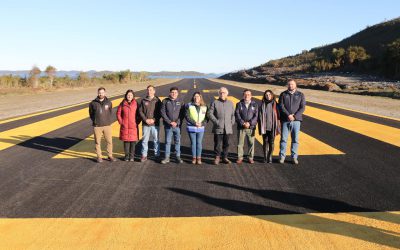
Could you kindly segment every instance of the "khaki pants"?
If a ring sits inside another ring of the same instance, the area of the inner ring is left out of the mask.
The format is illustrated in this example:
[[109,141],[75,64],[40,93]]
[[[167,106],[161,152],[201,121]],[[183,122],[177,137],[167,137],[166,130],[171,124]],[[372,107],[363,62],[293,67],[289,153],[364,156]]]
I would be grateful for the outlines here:
[[103,134],[107,145],[107,153],[108,157],[112,157],[113,146],[112,143],[112,131],[111,126],[104,126],[102,127],[94,127],[94,133],[95,145],[96,153],[98,158],[102,158],[101,141]]
[[243,149],[246,137],[248,138],[248,157],[249,159],[253,159],[254,157],[254,150],[255,134],[255,130],[249,129],[240,129],[238,135],[238,157],[239,159],[243,159],[243,153],[244,155]]

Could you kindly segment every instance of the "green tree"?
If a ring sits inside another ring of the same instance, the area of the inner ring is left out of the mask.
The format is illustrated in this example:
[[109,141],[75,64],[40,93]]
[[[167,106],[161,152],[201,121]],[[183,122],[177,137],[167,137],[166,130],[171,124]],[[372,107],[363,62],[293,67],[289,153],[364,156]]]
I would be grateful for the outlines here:
[[34,65],[30,71],[29,76],[30,83],[31,83],[33,88],[38,88],[39,84],[39,76],[41,72],[41,71],[35,64],[35,67]]
[[120,84],[121,83],[125,83],[129,80],[131,80],[131,75],[132,75],[129,69],[128,70],[122,71],[121,70],[118,74]]
[[82,71],[83,72],[80,72],[77,79],[80,83],[81,85],[85,85],[88,82],[89,78],[89,77],[87,73]]
[[53,83],[55,76],[56,72],[56,68],[50,65],[45,69],[45,71],[49,78],[50,82],[50,87],[54,86],[53,85]]
[[349,46],[346,51],[346,57],[347,63],[352,64],[356,62],[360,62],[369,58],[369,56],[364,48],[360,46]]
[[384,58],[384,66],[385,64],[384,70],[389,77],[393,77],[399,79],[400,77],[400,38],[399,38],[386,46],[386,50]]
[[339,67],[343,65],[344,63],[345,56],[346,52],[344,48],[337,48],[339,49],[334,48],[332,51],[332,55],[335,67]]

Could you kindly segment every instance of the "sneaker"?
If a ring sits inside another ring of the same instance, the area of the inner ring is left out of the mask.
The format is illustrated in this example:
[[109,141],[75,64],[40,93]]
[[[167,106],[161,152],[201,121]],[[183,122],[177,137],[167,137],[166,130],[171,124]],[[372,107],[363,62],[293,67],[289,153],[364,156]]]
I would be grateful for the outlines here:
[[243,161],[242,157],[241,159],[240,157],[236,162],[237,164],[241,164]]
[[198,158],[197,159],[197,163],[198,165],[202,165],[202,161],[200,157]]
[[133,157],[129,159],[130,162],[134,162],[134,158]]
[[111,156],[112,157],[108,157],[108,160],[111,162],[116,162],[117,161],[116,158],[115,158]]
[[176,158],[176,163],[180,164],[183,163],[183,160],[179,157]]
[[279,163],[282,164],[285,162],[285,158],[283,157],[282,156],[279,160]]
[[192,164],[196,164],[197,162],[196,163],[196,158],[194,156],[192,159]]
[[103,161],[103,159],[101,158],[97,158],[97,163],[102,163]]
[[250,159],[248,160],[250,164],[254,164],[254,160],[252,158],[248,158]]
[[161,161],[161,164],[166,164],[170,162],[170,159],[169,158],[165,158],[165,159]]
[[129,161],[129,156],[125,156],[124,159],[124,161],[127,161],[125,162]]
[[298,165],[299,163],[297,158],[293,158],[292,160],[293,164]]
[[214,165],[218,165],[220,162],[220,156],[216,156],[215,160],[214,161]]
[[143,162],[147,161],[147,156],[142,156],[140,161]]
[[223,161],[223,163],[227,164],[231,164],[231,162],[228,158],[224,158]]

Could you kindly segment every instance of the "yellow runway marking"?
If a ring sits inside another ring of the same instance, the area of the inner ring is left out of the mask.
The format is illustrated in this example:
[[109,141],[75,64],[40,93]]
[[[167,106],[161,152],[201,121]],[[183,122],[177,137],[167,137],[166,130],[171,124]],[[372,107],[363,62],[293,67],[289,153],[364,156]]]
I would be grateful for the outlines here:
[[220,90],[218,89],[206,89],[202,91],[205,93],[216,93]]
[[[96,154],[94,150],[95,143],[94,142],[94,134],[88,137],[82,141],[66,150],[54,156],[53,158],[58,159],[83,158],[96,158]],[[118,122],[114,122],[112,125],[113,149],[114,155],[120,157],[124,155],[123,152],[124,152],[123,147],[123,142],[119,140],[119,136],[120,126]],[[107,155],[105,151],[106,147],[105,141],[102,139],[102,144],[103,156]]]
[[[53,157],[55,159],[64,159],[85,158],[93,158],[97,157],[94,148],[95,145],[94,140],[94,134],[93,134],[66,150],[58,154]],[[120,157],[124,156],[123,142],[119,138],[120,126],[117,121],[112,124],[113,152],[116,157]],[[143,125],[139,124],[138,129],[139,137],[139,141],[142,137],[142,126]],[[105,151],[106,147],[105,141],[102,139],[102,144],[103,156],[107,155]],[[166,97],[158,97],[162,100]]]
[[359,134],[390,144],[395,146],[400,147],[400,129],[376,123],[340,114],[308,106],[307,105],[304,115],[314,118],[333,125],[340,127]]
[[[28,140],[38,136],[40,136],[55,130],[66,126],[86,118],[89,116],[87,107],[82,109],[65,114],[50,118],[30,124],[19,127],[1,132],[0,133],[0,151]],[[122,98],[111,101],[114,108],[121,102]],[[90,124],[87,125],[90,126]]]
[[[0,121],[0,124],[2,124],[10,122],[28,118],[33,117],[39,115],[45,114],[66,109],[73,107],[79,106],[85,104],[89,104],[90,102],[91,101],[87,101],[83,102],[66,106],[49,110],[36,112],[31,114],[20,116],[12,118],[8,118]],[[110,98],[117,96],[123,95],[123,93],[107,97]]]
[[[300,142],[298,150],[298,155],[341,155],[345,154],[345,153],[319,140],[301,131],[299,136],[300,138]],[[275,139],[275,146],[274,150],[273,155],[279,155],[279,148],[280,134]],[[255,138],[260,144],[264,143],[261,135],[259,135],[258,128],[257,126],[255,133]],[[290,149],[291,141],[290,136],[288,140],[287,145],[286,155],[290,155]],[[235,104],[241,100],[234,97],[230,96],[228,98]],[[255,98],[259,98],[257,95]]]
[[199,217],[141,218],[74,218],[0,219],[0,249],[138,249],[281,249],[390,249],[400,248],[400,233],[399,220],[400,212],[368,212],[366,213],[318,213],[287,215],[231,216]]
[[371,113],[365,112],[360,111],[352,109],[342,107],[331,105],[326,104],[314,101],[310,103],[312,103],[319,104],[325,106],[336,108],[349,111],[355,112],[357,113],[364,114],[381,118],[388,119],[396,121],[400,121],[400,119],[392,117],[384,116]]
[[[307,106],[304,115],[314,118],[333,125],[337,126],[368,137],[372,138],[400,147],[400,129],[385,125],[380,124],[349,116],[340,114],[334,112],[321,109],[309,106]],[[254,96],[255,98],[260,99],[263,97],[261,96]],[[362,112],[355,111],[359,113],[364,113]],[[392,118],[388,119],[397,120]],[[388,118],[386,117],[380,117],[383,118]],[[381,116],[373,115],[379,117]]]

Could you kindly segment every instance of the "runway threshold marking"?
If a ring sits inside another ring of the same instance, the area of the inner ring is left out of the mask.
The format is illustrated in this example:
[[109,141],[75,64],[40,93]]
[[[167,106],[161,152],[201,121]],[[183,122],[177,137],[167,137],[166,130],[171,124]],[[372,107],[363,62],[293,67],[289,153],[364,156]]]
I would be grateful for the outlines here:
[[[300,143],[298,151],[298,155],[341,155],[345,154],[345,153],[307,134],[301,131],[299,136],[300,138]],[[275,146],[273,154],[274,156],[279,155],[279,150],[280,134],[275,139]],[[257,126],[255,133],[255,137],[257,141],[261,144],[263,144],[263,140],[261,135],[259,135],[258,128]],[[287,146],[286,155],[290,155],[290,150],[291,140],[289,135]],[[228,100],[229,99],[236,105],[240,100],[232,96],[228,96]],[[217,98],[219,97],[214,97]]]
[[6,218],[0,219],[0,248],[6,249],[134,249],[139,247],[143,249],[219,249],[224,248],[243,249],[323,249],[328,246],[333,249],[375,249],[400,248],[399,237],[400,233],[399,220],[400,212],[364,212],[362,213],[318,213],[283,215],[231,216],[197,217],[127,218],[30,218],[12,219]]
[[[35,137],[43,135],[50,132],[61,128],[84,119],[89,117],[88,111],[88,107],[54,117],[46,119],[30,124],[29,124],[12,129],[0,132],[0,151],[26,141]],[[117,99],[112,101],[113,107],[116,107],[121,102],[122,98]]]
[[[392,145],[400,147],[400,129],[385,125],[360,119],[345,115],[340,114],[330,111],[309,106],[307,106],[305,110],[304,115],[308,116],[313,118],[348,130]],[[254,96],[254,98],[262,100],[262,96]]]
[[[91,135],[85,138],[85,139],[71,147],[54,156],[53,159],[64,159],[85,158],[93,158],[97,157],[94,148],[95,143],[94,142],[94,134]],[[113,153],[116,157],[120,157],[124,156],[123,142],[119,138],[120,126],[117,121],[112,124]],[[102,144],[103,156],[107,156],[105,149],[106,149],[106,145],[104,140],[102,140]],[[142,125],[138,125],[138,129],[139,141],[142,137]],[[162,100],[166,97],[158,97]]]

